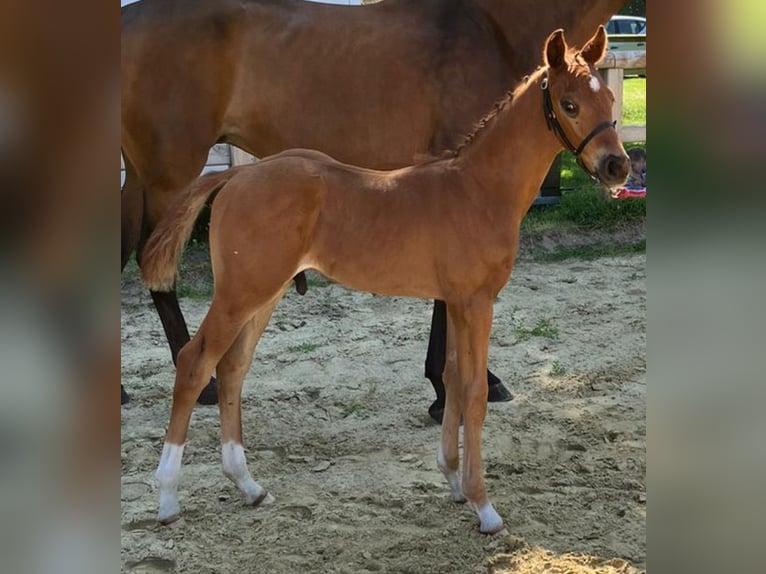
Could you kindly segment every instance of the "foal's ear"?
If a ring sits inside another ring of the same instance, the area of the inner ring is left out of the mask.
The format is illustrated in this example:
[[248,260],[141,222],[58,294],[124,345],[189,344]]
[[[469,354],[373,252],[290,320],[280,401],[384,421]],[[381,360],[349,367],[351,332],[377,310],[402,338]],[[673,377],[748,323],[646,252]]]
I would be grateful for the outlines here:
[[607,45],[607,37],[605,29],[603,25],[600,25],[593,37],[588,41],[581,51],[584,60],[590,64],[596,64],[604,55]]
[[564,38],[564,34],[563,29],[558,29],[551,33],[546,42],[544,52],[544,60],[547,66],[554,70],[564,65],[567,48],[566,42]]

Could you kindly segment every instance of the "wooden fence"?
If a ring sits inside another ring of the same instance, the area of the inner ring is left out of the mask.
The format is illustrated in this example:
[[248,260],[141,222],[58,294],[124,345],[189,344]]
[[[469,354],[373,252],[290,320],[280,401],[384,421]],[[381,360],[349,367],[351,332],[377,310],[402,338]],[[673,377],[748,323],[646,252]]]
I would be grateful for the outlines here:
[[646,142],[646,126],[626,126],[622,125],[623,103],[623,86],[625,69],[646,69],[646,50],[642,51],[609,51],[598,66],[606,83],[614,93],[615,101],[613,117],[617,119],[617,129],[623,142]]

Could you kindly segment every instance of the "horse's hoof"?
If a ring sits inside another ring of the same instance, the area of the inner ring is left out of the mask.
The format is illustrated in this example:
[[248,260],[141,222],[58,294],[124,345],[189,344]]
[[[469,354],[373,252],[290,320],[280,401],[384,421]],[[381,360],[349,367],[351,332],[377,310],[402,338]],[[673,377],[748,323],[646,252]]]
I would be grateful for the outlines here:
[[254,508],[261,506],[265,506],[274,503],[274,497],[269,494],[267,490],[263,490],[263,492],[252,501],[245,499],[245,505]]
[[218,403],[217,383],[215,378],[211,378],[209,382],[206,387],[202,391],[197,400],[198,403],[204,405],[214,405]]
[[510,534],[509,533],[502,522],[500,522],[499,525],[495,525],[487,527],[482,527],[480,524],[480,533],[483,534],[494,537],[498,537]]
[[158,518],[159,523],[164,526],[168,526],[178,521],[181,517],[180,513],[177,513],[167,517],[162,517]]
[[490,375],[496,379],[496,383],[490,379],[488,390],[488,402],[507,402],[513,400],[513,395],[503,384],[500,380],[490,373]]
[[130,400],[130,397],[125,390],[123,385],[121,385],[121,397],[120,404],[123,405],[127,404]]
[[457,494],[455,493],[451,493],[450,496],[451,501],[457,504],[463,504],[467,502],[467,500],[465,497],[462,493],[462,492]]
[[307,281],[306,277],[305,272],[301,272],[294,277],[295,287],[298,294],[303,295],[307,292]]
[[442,424],[444,413],[444,404],[437,399],[432,404],[429,408],[428,412],[431,418],[438,424]]

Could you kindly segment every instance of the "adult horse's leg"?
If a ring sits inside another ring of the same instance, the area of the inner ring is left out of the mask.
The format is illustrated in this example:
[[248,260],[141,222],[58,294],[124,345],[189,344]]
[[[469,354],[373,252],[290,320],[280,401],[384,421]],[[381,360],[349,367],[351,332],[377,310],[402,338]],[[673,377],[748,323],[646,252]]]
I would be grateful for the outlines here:
[[219,406],[221,422],[221,434],[222,466],[225,476],[231,480],[244,495],[244,504],[256,507],[266,499],[267,493],[252,477],[248,469],[243,445],[241,415],[241,394],[244,378],[250,366],[255,348],[267,324],[276,305],[275,301],[266,304],[258,310],[253,318],[245,325],[237,339],[218,364],[216,371],[218,379]]
[[[125,165],[125,182],[121,191],[121,269],[122,271],[139,243],[141,233],[143,209],[143,188],[132,164],[128,159],[124,157]],[[129,402],[129,396],[121,383],[121,405]]]
[[[446,306],[443,301],[435,300],[429,342],[425,364],[425,375],[431,382],[437,397],[428,409],[430,416],[437,422],[442,423],[445,405],[445,390],[443,376],[445,365],[446,333],[447,329],[446,322]],[[513,396],[496,375],[487,369],[488,402],[504,402],[512,400]]]
[[143,212],[144,207],[143,198],[143,188],[134,167],[128,158],[124,158],[125,166],[125,182],[121,191],[121,270],[123,270],[131,255],[138,245],[141,235]]
[[[140,251],[144,243],[165,212],[179,195],[198,175],[207,158],[208,148],[200,146],[192,154],[195,159],[184,166],[184,173],[167,174],[160,170],[160,178],[171,178],[172,185],[161,186],[148,182],[143,182],[144,198],[144,212],[140,239],[137,246],[137,263],[141,267]],[[170,291],[149,291],[158,314],[170,348],[173,364],[177,365],[178,354],[190,339],[189,331],[182,313],[175,288]],[[216,380],[212,376],[197,398],[198,403],[206,405],[217,404]],[[157,163],[162,166],[163,157],[158,158]],[[185,152],[192,153],[186,148]]]
[[[176,290],[170,291],[150,291],[151,296],[163,327],[171,352],[173,363],[177,365],[178,354],[190,338],[189,332],[180,308]],[[216,404],[218,399],[217,394],[215,377],[211,377],[207,384],[202,390],[197,399],[200,404],[207,405]]]
[[449,312],[452,322],[455,326],[458,373],[462,384],[462,411],[464,422],[464,452],[462,486],[462,492],[478,515],[480,522],[480,532],[488,534],[494,534],[503,531],[503,521],[489,501],[484,482],[483,469],[481,454],[481,435],[487,407],[487,388],[484,378],[486,372],[489,341],[493,310],[493,298],[477,296],[464,305],[450,305]]
[[159,521],[164,524],[173,523],[180,515],[180,505],[178,500],[177,489],[180,475],[181,460],[190,420],[195,401],[202,389],[207,383],[214,368],[236,339],[243,327],[251,319],[243,310],[229,309],[215,298],[210,309],[194,338],[179,352],[170,419],[160,461],[155,475],[159,485]]

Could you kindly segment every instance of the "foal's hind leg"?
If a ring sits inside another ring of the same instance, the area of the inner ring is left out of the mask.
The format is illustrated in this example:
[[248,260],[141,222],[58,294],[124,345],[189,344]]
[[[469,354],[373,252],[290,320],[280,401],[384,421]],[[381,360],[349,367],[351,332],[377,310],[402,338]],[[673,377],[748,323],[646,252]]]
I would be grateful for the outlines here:
[[242,437],[241,412],[241,394],[244,378],[250,366],[255,348],[270,318],[277,300],[266,304],[258,310],[253,318],[245,325],[237,339],[218,364],[217,368],[219,405],[221,425],[222,465],[224,474],[243,492],[245,505],[257,506],[267,498],[267,492],[252,477],[247,467]]
[[208,382],[213,369],[235,340],[243,327],[250,318],[250,313],[243,310],[227,310],[215,298],[210,309],[196,335],[179,353],[170,419],[162,454],[156,473],[159,489],[159,521],[166,524],[175,521],[180,516],[180,506],[177,495],[177,489],[180,472],[181,460],[190,420],[195,401],[200,391]]

